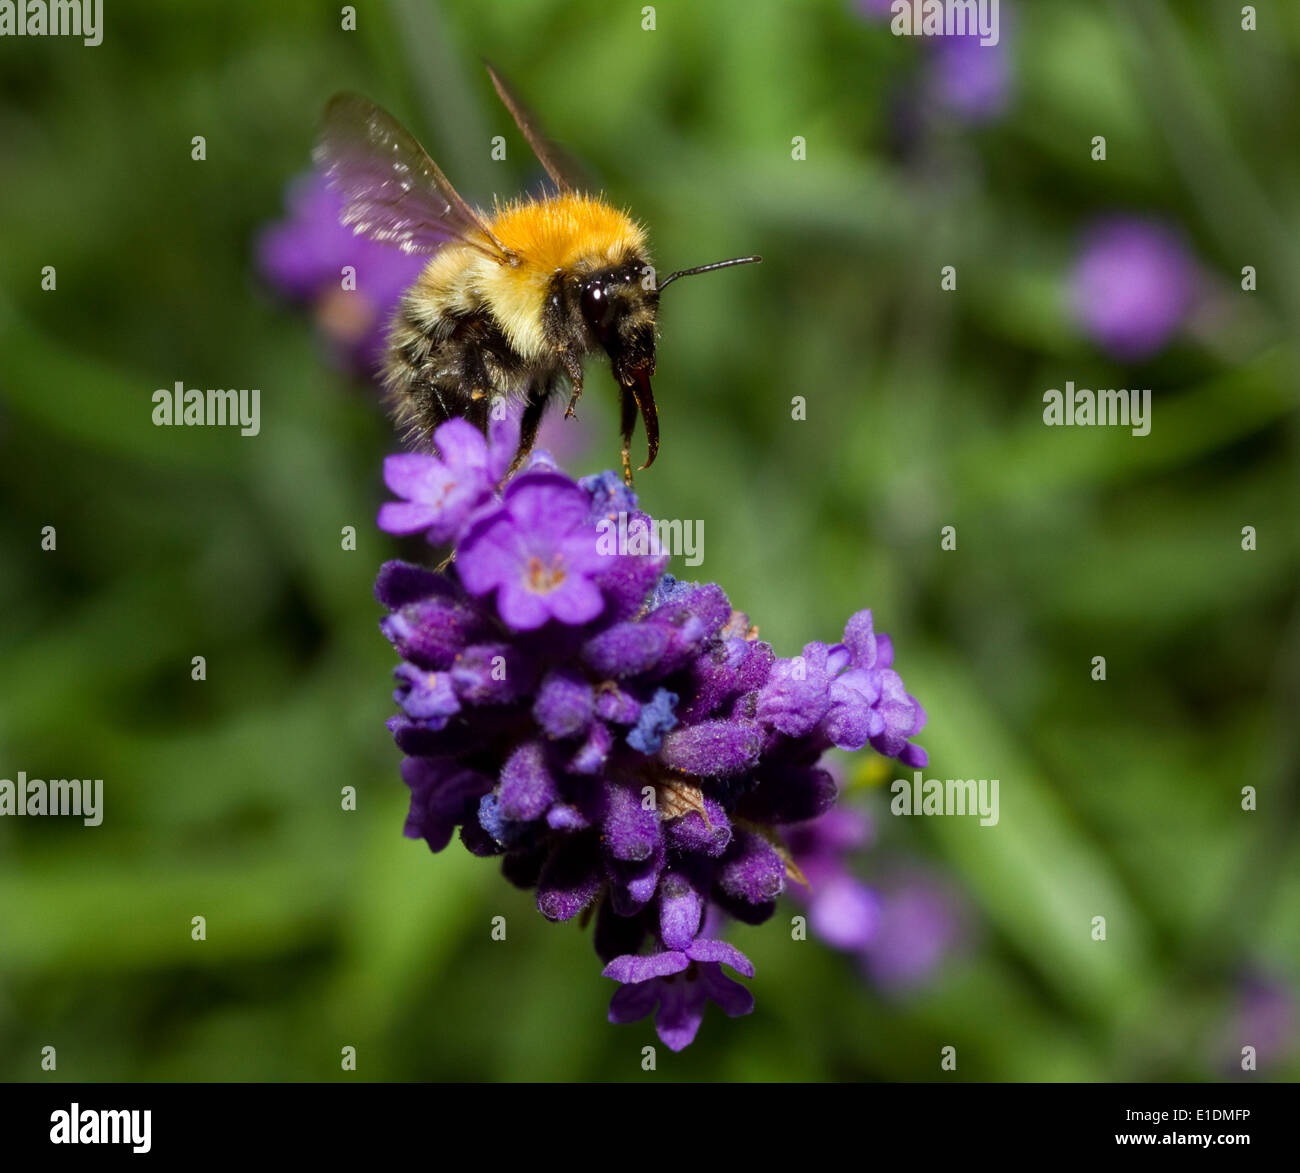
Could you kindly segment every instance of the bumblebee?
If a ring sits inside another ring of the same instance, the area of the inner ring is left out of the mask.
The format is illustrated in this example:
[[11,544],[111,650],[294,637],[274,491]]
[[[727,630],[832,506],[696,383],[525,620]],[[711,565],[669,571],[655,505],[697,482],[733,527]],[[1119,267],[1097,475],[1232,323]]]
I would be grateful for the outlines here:
[[583,358],[604,352],[621,394],[622,469],[631,484],[630,443],[639,412],[649,449],[643,469],[652,465],[659,447],[658,413],[650,379],[655,372],[657,311],[661,292],[677,278],[761,260],[753,255],[674,272],[660,282],[651,266],[644,227],[600,197],[579,191],[567,162],[495,70],[487,66],[495,89],[556,189],[555,195],[515,200],[488,215],[468,205],[412,135],[384,110],[359,94],[339,94],[328,103],[313,158],[343,197],[342,222],[358,233],[431,259],[399,304],[389,330],[383,382],[398,425],[423,441],[445,420],[461,416],[486,431],[494,398],[510,394],[523,398],[520,444],[509,472],[515,471],[530,451],[546,406],[569,385],[567,416],[572,416],[583,389]]

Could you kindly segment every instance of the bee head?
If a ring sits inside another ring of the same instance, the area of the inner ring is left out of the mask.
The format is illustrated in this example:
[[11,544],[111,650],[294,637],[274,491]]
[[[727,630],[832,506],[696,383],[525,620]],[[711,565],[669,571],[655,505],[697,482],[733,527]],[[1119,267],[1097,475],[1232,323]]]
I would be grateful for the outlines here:
[[585,277],[579,286],[579,305],[584,322],[593,339],[609,356],[615,377],[622,386],[631,386],[641,377],[653,375],[655,367],[655,322],[658,300],[653,271],[640,260],[633,260],[619,266],[594,272]]

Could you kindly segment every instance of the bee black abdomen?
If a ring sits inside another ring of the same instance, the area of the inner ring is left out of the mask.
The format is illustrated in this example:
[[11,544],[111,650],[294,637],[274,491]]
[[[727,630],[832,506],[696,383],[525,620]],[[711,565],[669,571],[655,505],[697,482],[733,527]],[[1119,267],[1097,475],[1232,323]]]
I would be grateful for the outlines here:
[[486,432],[494,396],[512,393],[527,376],[527,364],[512,348],[488,310],[444,314],[425,325],[408,300],[402,302],[390,330],[385,377],[385,383],[397,423],[413,437],[425,441],[440,424],[455,417],[465,418]]

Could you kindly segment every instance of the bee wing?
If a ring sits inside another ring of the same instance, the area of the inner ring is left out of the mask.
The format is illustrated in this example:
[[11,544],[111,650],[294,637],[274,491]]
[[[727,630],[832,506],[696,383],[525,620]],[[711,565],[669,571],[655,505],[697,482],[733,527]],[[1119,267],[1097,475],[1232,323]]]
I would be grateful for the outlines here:
[[501,261],[510,260],[509,253],[493,235],[484,219],[458,194],[441,170],[409,132],[384,110],[360,95],[343,93],[332,98],[327,106],[313,157],[330,182],[345,198],[340,221],[374,240],[400,247],[407,254],[429,254],[451,241],[466,243]]
[[518,97],[506,81],[490,63],[484,63],[498,95],[543,168],[562,193],[589,186],[581,169],[570,156],[547,137],[535,116]]

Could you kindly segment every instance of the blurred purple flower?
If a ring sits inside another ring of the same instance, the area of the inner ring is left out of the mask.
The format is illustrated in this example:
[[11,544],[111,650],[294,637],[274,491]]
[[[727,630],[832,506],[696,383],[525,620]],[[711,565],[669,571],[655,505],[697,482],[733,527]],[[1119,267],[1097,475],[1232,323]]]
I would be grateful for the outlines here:
[[839,804],[816,820],[786,828],[783,838],[809,885],[791,887],[791,893],[808,907],[809,923],[815,935],[834,948],[857,956],[872,984],[892,992],[923,984],[964,937],[963,912],[954,895],[936,878],[912,865],[869,884],[850,871],[851,857],[868,846],[873,836],[871,819],[861,810]]
[[877,880],[880,903],[880,916],[874,940],[862,956],[865,971],[876,986],[888,991],[899,991],[923,984],[960,945],[966,936],[965,913],[956,893],[934,876],[914,866]]
[[1009,55],[1003,38],[996,44],[982,45],[977,34],[933,38],[928,74],[931,92],[942,108],[968,122],[977,123],[994,120],[1004,112],[1009,102],[1011,85]]
[[[1008,5],[1004,2],[998,9],[996,44],[982,44],[978,30],[956,35],[929,35],[917,38],[925,63],[920,87],[910,87],[895,116],[911,129],[904,133],[915,133],[914,122],[921,106],[929,105],[969,123],[990,122],[1004,113],[1009,103],[1012,89],[1011,61],[1007,46]],[[852,7],[863,20],[874,23],[894,22],[893,0],[853,0]],[[912,28],[910,9],[905,18],[905,27]],[[973,9],[968,19],[976,20]]]
[[890,19],[893,0],[852,0],[852,6],[864,19],[880,21]]
[[1240,978],[1235,1003],[1221,1038],[1222,1068],[1229,1076],[1242,1076],[1242,1047],[1254,1047],[1256,1070],[1268,1076],[1291,1053],[1296,1041],[1297,1013],[1296,1001],[1290,990],[1281,982],[1257,972],[1250,972]]
[[873,890],[850,872],[845,857],[865,849],[873,835],[868,815],[858,809],[837,805],[819,819],[788,828],[784,836],[787,846],[807,881],[807,888],[793,887],[790,892],[808,907],[810,926],[817,937],[838,950],[855,953],[865,949],[874,938],[879,923],[879,898]]
[[1111,356],[1122,361],[1139,361],[1161,350],[1187,318],[1197,292],[1198,268],[1180,233],[1164,222],[1133,216],[1115,216],[1098,221],[1086,232],[1070,280],[1070,306],[1080,328]]
[[[288,300],[311,305],[314,318],[329,343],[335,362],[343,368],[358,374],[373,375],[384,350],[388,322],[404,291],[412,284],[427,262],[427,257],[413,256],[358,235],[340,223],[341,198],[318,173],[312,172],[297,177],[287,190],[288,217],[264,229],[256,243],[257,267],[269,284]],[[355,290],[344,289],[344,266],[355,269]]]

